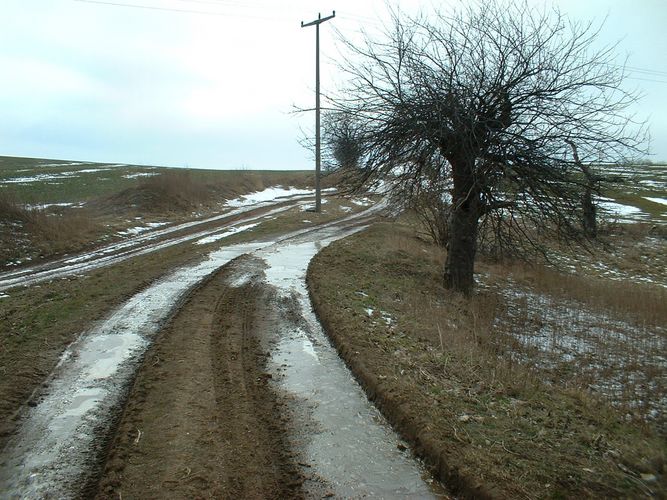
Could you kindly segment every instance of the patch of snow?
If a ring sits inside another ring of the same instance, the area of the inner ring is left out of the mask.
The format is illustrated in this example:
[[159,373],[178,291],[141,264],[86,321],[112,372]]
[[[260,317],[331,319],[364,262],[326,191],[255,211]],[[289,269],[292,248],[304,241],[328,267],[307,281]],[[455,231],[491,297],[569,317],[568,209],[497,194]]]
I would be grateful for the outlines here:
[[380,311],[382,318],[388,326],[392,326],[391,325],[396,323],[395,319],[388,313],[384,311]]
[[653,197],[644,197],[645,200],[652,201],[652,202],[664,205],[667,205],[667,199],[663,198]]
[[37,167],[60,167],[65,166],[84,165],[89,163],[83,162],[63,162],[61,163],[42,163],[37,165]]
[[139,173],[127,174],[122,176],[123,178],[130,179],[138,178],[143,177],[148,177],[160,175],[159,173],[151,172],[141,172]]
[[370,317],[373,315],[374,311],[374,309],[370,308],[366,308],[365,310],[366,314]]
[[69,202],[63,202],[59,203],[55,203],[34,204],[27,204],[23,207],[30,210],[43,210],[52,207],[72,207],[76,204]]
[[5,293],[1,292],[0,293],[0,299],[7,298],[9,297],[9,295]]
[[2,180],[1,183],[6,184],[23,184],[53,180],[60,179],[68,177],[78,177],[72,172],[61,172],[63,173],[49,174],[38,174],[34,176],[26,177],[16,177]]
[[79,170],[75,173],[93,173],[98,172],[112,170],[109,168],[93,168],[89,169],[85,169]]
[[309,220],[305,220],[305,219],[301,221],[304,223],[311,223],[313,222]]
[[627,205],[611,201],[604,200],[598,203],[598,206],[602,211],[607,213],[616,218],[621,222],[630,223],[636,222],[639,220],[651,218],[649,214],[644,212],[639,208],[631,205]]
[[232,200],[227,201],[226,206],[236,208],[254,204],[298,195],[313,194],[314,190],[299,189],[292,187],[286,189],[281,186],[266,188],[264,190],[248,194]]
[[363,207],[372,205],[373,201],[366,197],[362,198],[358,198],[349,200],[354,204]]
[[[168,222],[150,222],[143,226],[137,226],[126,229],[117,233],[118,235],[125,236],[135,236],[155,228],[163,226],[169,224]],[[136,218],[140,220],[142,218]]]
[[221,233],[211,235],[200,239],[193,243],[200,245],[212,243],[230,236],[253,228],[259,225],[261,223],[253,223],[240,226],[232,227]]
[[[311,203],[303,203],[301,204],[300,205],[301,211],[314,211],[315,209],[315,204]],[[321,199],[321,204],[323,205],[329,202],[327,199]]]
[[346,206],[340,206],[340,210],[346,213],[348,213],[352,211],[352,207]]
[[667,187],[667,183],[658,181],[650,180],[639,180],[638,182],[642,185],[647,186],[653,188],[665,189]]

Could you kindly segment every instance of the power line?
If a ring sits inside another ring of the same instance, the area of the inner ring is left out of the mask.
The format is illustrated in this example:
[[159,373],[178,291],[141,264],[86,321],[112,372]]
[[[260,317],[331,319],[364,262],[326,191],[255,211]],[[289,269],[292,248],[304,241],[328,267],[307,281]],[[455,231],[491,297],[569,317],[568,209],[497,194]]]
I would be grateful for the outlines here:
[[321,192],[320,185],[321,163],[320,124],[320,71],[319,28],[321,24],[335,17],[335,10],[332,15],[324,18],[319,13],[317,19],[308,23],[301,22],[301,28],[315,26],[316,30],[316,199],[315,212],[321,213]]
[[185,9],[170,8],[164,7],[151,6],[136,4],[131,4],[101,0],[73,0],[77,2],[120,7],[134,8],[150,10],[163,11],[186,13],[190,13],[210,15],[215,15],[224,16],[227,14],[216,12]]
[[[104,5],[118,7],[143,9],[144,10],[164,11],[168,12],[194,14],[227,17],[233,17],[255,19],[269,20],[272,21],[277,19],[277,16],[271,17],[261,16],[239,13],[234,13],[204,10],[186,9],[152,6],[140,4],[134,4],[118,2],[114,2],[105,0],[73,0],[79,2],[100,5]],[[283,19],[287,19],[285,16]]]

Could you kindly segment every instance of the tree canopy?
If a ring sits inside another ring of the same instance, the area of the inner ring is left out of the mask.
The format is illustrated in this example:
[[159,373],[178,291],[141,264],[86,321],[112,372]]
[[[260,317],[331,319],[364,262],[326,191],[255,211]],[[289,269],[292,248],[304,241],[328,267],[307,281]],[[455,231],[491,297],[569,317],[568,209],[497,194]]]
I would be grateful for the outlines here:
[[[393,11],[391,25],[382,38],[366,36],[363,44],[346,43],[350,55],[342,66],[348,78],[346,87],[332,101],[336,111],[353,120],[364,148],[357,172],[366,183],[389,178],[398,189],[417,190],[431,179],[446,179],[452,206],[447,213],[448,251],[444,279],[446,286],[468,294],[473,289],[473,268],[480,224],[496,224],[498,239],[530,241],[529,233],[536,228],[557,232],[573,240],[581,237],[581,193],[587,184],[579,165],[616,163],[643,151],[646,130],[628,112],[637,94],[623,89],[624,67],[617,62],[614,46],[596,48],[599,27],[574,22],[556,10],[537,12],[524,3],[486,2],[452,11],[412,17]],[[573,159],[571,144],[576,144],[578,159]]]

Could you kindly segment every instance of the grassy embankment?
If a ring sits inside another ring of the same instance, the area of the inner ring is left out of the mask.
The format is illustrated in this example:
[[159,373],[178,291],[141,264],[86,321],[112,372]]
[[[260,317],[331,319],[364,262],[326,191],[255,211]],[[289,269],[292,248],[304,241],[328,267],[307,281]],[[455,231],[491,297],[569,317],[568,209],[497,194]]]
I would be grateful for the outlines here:
[[347,363],[382,411],[443,480],[464,496],[515,498],[628,497],[666,494],[664,434],[666,392],[664,356],[667,333],[667,292],[662,287],[611,281],[583,274],[566,275],[544,267],[480,262],[476,269],[481,284],[470,302],[442,289],[443,251],[421,238],[412,220],[403,219],[396,223],[384,223],[329,246],[312,261],[307,278],[318,315]]

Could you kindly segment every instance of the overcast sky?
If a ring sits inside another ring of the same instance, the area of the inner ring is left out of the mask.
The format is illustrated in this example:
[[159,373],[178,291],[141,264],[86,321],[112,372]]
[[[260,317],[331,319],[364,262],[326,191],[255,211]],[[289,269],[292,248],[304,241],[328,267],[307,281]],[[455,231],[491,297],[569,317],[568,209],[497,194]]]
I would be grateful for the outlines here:
[[[299,23],[336,11],[336,18],[322,25],[323,91],[330,84],[335,68],[326,58],[335,59],[333,26],[348,36],[364,28],[374,30],[386,9],[384,0],[304,0],[300,1],[238,0],[107,0],[116,4],[133,4],[137,8],[78,0],[0,0],[0,155],[229,169],[300,169],[312,167],[311,155],[299,145],[300,129],[313,126],[314,114],[294,116],[292,106],[313,107],[315,28],[301,28]],[[667,4],[663,0],[554,0],[549,2],[576,20],[607,19],[600,38],[607,43],[620,40],[619,52],[629,56],[630,84],[645,93],[637,112],[649,120],[654,159],[667,160]],[[448,3],[415,0],[397,2],[408,13],[421,7]],[[546,0],[529,0],[537,6]]]

